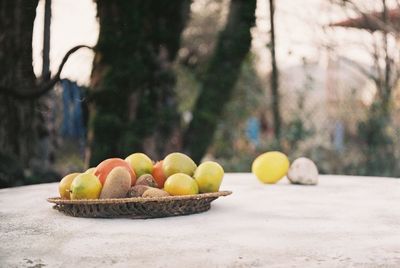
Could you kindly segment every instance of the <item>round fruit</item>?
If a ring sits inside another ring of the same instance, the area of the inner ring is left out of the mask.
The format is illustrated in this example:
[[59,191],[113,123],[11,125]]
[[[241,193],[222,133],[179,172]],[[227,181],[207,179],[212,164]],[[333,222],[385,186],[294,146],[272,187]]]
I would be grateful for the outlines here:
[[61,198],[64,199],[70,199],[70,188],[72,181],[81,173],[73,173],[66,175],[60,182],[58,188],[60,195]]
[[122,159],[118,158],[111,158],[103,161],[97,166],[94,175],[96,175],[99,179],[102,185],[104,185],[104,183],[108,175],[114,167],[123,167],[127,169],[130,174],[131,178],[131,185],[134,185],[136,181],[136,177],[135,173],[127,162]]
[[81,173],[83,174],[78,175],[73,181],[71,185],[71,198],[72,200],[79,199],[98,199],[100,195],[102,189],[102,185],[99,180],[95,175],[86,173]]
[[200,194],[201,193],[214,192],[218,192],[224,175],[224,171],[222,167],[217,163],[212,161],[208,161],[199,165],[194,174],[194,178],[198,185]]
[[96,169],[97,168],[93,167],[88,169],[83,173],[87,173],[94,174],[94,173]]
[[178,173],[168,177],[168,178],[165,182],[164,186],[164,190],[171,195],[175,196],[180,195],[193,195],[198,194],[198,186],[196,182],[193,178],[186,174],[182,173]]
[[172,175],[178,173],[183,173],[192,176],[197,166],[193,160],[189,157],[186,155],[182,153],[172,153],[165,157],[165,158],[162,165],[163,171],[165,175],[167,178]]
[[164,161],[158,161],[154,166],[153,168],[152,175],[156,182],[159,188],[163,188],[165,183],[166,177],[163,171],[162,166],[162,162]]
[[252,165],[252,171],[260,181],[264,183],[273,184],[277,182],[286,175],[289,168],[289,161],[286,155],[280,152],[276,151],[272,151],[263,154],[257,157],[254,161]]
[[139,177],[144,174],[151,174],[153,169],[153,163],[151,159],[146,155],[142,153],[134,153],[129,156],[125,159],[130,165],[131,167],[134,171],[137,177]]

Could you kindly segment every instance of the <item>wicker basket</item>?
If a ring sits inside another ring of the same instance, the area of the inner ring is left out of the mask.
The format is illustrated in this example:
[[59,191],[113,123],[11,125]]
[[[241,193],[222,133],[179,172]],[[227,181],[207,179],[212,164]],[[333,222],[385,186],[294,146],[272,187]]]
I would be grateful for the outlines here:
[[54,208],[67,215],[78,217],[111,218],[132,218],[136,219],[153,218],[175,216],[199,213],[209,210],[211,202],[221,196],[227,196],[233,192],[227,191],[220,191],[220,192],[183,196],[175,196],[148,198],[137,197],[137,198],[103,199],[79,200],[67,200],[58,198],[48,198],[47,201],[51,203],[55,203]]

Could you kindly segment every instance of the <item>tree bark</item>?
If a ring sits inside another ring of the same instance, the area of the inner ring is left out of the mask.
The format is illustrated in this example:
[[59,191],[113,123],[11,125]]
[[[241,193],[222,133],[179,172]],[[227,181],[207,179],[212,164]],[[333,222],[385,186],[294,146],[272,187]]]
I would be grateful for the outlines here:
[[22,170],[36,166],[40,172],[47,172],[42,160],[48,161],[40,154],[39,141],[49,134],[42,114],[43,106],[39,97],[51,90],[58,80],[63,67],[71,54],[83,47],[88,47],[83,45],[72,48],[65,56],[55,76],[47,79],[37,79],[34,74],[32,63],[32,40],[33,28],[38,0],[0,0],[0,119],[0,171],[0,187],[9,186],[25,183]]
[[[0,0],[0,88],[33,88],[35,84],[36,78],[33,71],[32,62],[32,39],[33,25],[35,17],[38,0],[18,1]],[[34,154],[34,149],[35,143],[41,135],[45,135],[44,130],[41,125],[36,100],[20,100],[6,94],[0,94],[0,141],[1,155],[12,158],[21,163],[24,167],[28,166],[30,160]]]
[[51,23],[51,16],[52,10],[51,6],[52,4],[52,0],[45,0],[44,22],[43,46],[43,52],[42,77],[45,81],[46,80],[50,78],[50,45]]
[[277,140],[279,143],[281,131],[281,118],[280,111],[279,80],[279,76],[277,64],[276,60],[275,31],[275,21],[274,23],[275,15],[275,0],[269,0],[270,12],[270,31],[271,35],[269,48],[271,53],[271,65],[272,69],[271,74],[271,82],[272,108],[274,124],[274,133]]
[[90,166],[95,165],[105,158],[112,157],[123,157],[134,151],[143,151],[155,159],[164,154],[171,143],[171,137],[173,130],[178,128],[180,122],[177,112],[173,88],[175,83],[175,77],[171,65],[179,49],[180,37],[189,13],[190,0],[164,1],[151,0],[147,1],[117,1],[98,0],[97,5],[100,28],[99,40],[94,61],[91,84],[92,96],[89,142],[90,151],[88,155]]
[[254,26],[255,18],[256,0],[231,0],[227,23],[223,31],[220,33],[213,57],[210,62],[203,81],[200,94],[196,102],[193,112],[193,117],[184,136],[184,149],[195,161],[199,162],[206,152],[213,138],[215,130],[220,119],[224,106],[229,100],[236,82],[240,73],[242,63],[249,51],[251,43],[251,36],[250,29]]

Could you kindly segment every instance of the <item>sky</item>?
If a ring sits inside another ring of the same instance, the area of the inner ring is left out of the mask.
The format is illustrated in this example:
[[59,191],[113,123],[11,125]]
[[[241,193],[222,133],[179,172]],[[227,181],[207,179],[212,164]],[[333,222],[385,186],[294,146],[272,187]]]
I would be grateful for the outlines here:
[[[57,70],[59,65],[63,57],[68,50],[74,46],[83,44],[93,46],[97,43],[99,28],[96,17],[96,6],[92,0],[52,0],[52,7],[51,35],[50,48],[50,69],[54,74]],[[65,66],[61,74],[61,78],[68,78],[77,82],[81,85],[88,85],[90,80],[91,67],[94,55],[93,52],[87,49],[81,49],[72,55]],[[33,64],[35,73],[38,77],[41,73],[42,63],[43,32],[44,12],[44,1],[40,0],[37,10],[37,14],[34,25],[33,40]]]
[[[372,64],[365,44],[371,43],[371,36],[368,32],[356,29],[346,29],[327,27],[329,23],[339,21],[349,16],[333,6],[327,0],[278,0],[276,4],[277,61],[280,68],[289,68],[296,65],[300,65],[305,57],[310,62],[317,62],[325,65],[328,57],[336,57],[341,56],[353,59],[364,64]],[[92,0],[52,0],[52,9],[50,68],[54,74],[62,58],[69,49],[76,45],[85,44],[93,47],[97,41],[99,28],[96,16],[96,6]],[[252,30],[253,40],[252,49],[257,57],[256,65],[261,75],[269,72],[270,55],[266,45],[269,40],[269,9],[267,0],[258,0],[256,13],[257,17],[256,27]],[[90,77],[93,56],[93,52],[83,49],[71,56],[60,77],[76,81],[81,85],[89,85]],[[36,75],[40,75],[42,62],[43,25],[44,1],[41,0],[37,9],[37,15],[34,26],[33,41],[33,64]],[[374,0],[366,0],[362,3],[370,2]]]

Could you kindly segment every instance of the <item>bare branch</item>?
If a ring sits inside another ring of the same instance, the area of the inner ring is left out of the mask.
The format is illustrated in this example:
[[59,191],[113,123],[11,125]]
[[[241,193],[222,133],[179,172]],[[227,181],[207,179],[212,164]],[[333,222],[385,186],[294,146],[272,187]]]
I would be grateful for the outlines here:
[[22,89],[24,90],[14,88],[0,87],[0,95],[8,95],[13,97],[17,99],[33,99],[37,98],[41,96],[53,88],[56,83],[60,80],[60,75],[62,71],[64,66],[68,60],[71,55],[77,51],[82,48],[87,48],[93,50],[95,48],[85,45],[78,45],[69,50],[65,55],[62,60],[57,72],[54,77],[49,80],[44,81],[40,83],[32,89],[33,88],[26,89]]
[[357,62],[345,57],[340,57],[342,56],[338,57],[345,63],[350,66],[354,68],[367,77],[375,82],[376,82],[380,79],[374,75],[371,71],[369,71]]
[[[359,18],[353,20],[355,24],[360,23],[367,25],[365,29],[372,32],[377,30],[386,32],[392,34],[397,38],[399,37],[400,31],[398,27],[397,22],[393,22],[390,18],[390,16],[399,16],[395,13],[398,11],[394,10],[388,11],[385,3],[383,3],[383,11],[379,12],[380,11],[370,12],[366,11],[365,9],[361,9],[359,5],[354,2],[356,1],[346,0],[331,1],[345,8],[345,12],[350,11],[350,10],[356,12],[359,16]],[[334,24],[330,26],[339,26]],[[351,15],[347,17],[352,17]],[[357,27],[356,25],[352,27]]]

